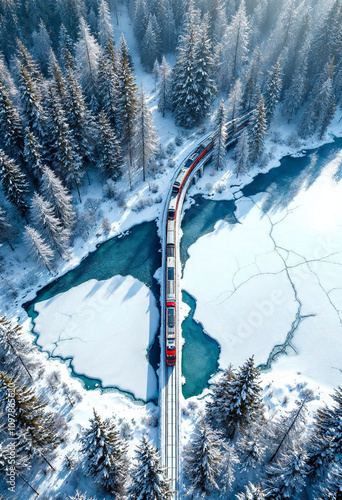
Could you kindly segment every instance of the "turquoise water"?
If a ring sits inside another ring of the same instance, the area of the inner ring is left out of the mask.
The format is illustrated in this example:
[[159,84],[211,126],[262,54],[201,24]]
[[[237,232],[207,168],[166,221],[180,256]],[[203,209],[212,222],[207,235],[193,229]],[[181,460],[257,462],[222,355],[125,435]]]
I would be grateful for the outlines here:
[[185,342],[182,352],[182,373],[185,377],[186,381],[182,388],[184,397],[187,398],[201,394],[204,388],[208,386],[208,381],[213,374],[215,374],[218,368],[218,360],[220,352],[220,348],[218,343],[204,332],[202,326],[193,319],[196,306],[196,302],[193,297],[186,292],[182,290],[182,301],[189,305],[191,309],[189,314],[182,324],[183,335]]
[[[116,274],[131,275],[140,280],[151,288],[159,306],[159,285],[153,278],[153,274],[161,265],[160,243],[155,222],[146,222],[133,227],[125,234],[98,245],[97,249],[82,260],[78,266],[39,291],[36,298],[24,306],[33,320],[35,316],[33,309],[35,302],[45,300],[93,278],[100,280],[108,279]],[[301,189],[307,188],[313,183],[327,163],[331,161],[342,148],[342,139],[337,139],[335,142],[307,152],[303,157],[286,157],[282,159],[281,165],[265,174],[260,174],[242,190],[243,196],[251,196],[267,191],[268,196],[264,198],[264,209],[270,211],[287,206]],[[186,341],[183,352],[182,371],[187,381],[182,391],[186,398],[199,393],[207,386],[209,377],[217,370],[220,349],[217,342],[204,333],[201,325],[192,320],[196,305],[195,300],[183,291],[183,299],[191,308],[190,316],[183,322],[183,335]],[[223,219],[232,224],[238,222],[234,216],[235,206],[234,201],[215,201],[198,196],[194,197],[195,203],[185,212],[182,223],[183,236],[180,248],[182,266],[188,258],[187,250],[199,237],[213,230],[216,222]],[[148,354],[149,360],[156,371],[160,356],[158,334],[154,343]],[[99,380],[90,379],[83,375],[74,373],[84,381],[86,387],[91,389],[102,384]],[[336,181],[342,179],[342,164],[336,172]]]
[[[38,291],[34,300],[26,303],[24,307],[33,321],[36,316],[34,309],[34,304],[51,298],[91,279],[105,280],[119,274],[124,275],[130,275],[150,286],[159,307],[159,285],[153,277],[154,273],[161,265],[160,242],[157,233],[157,224],[153,221],[143,223],[135,226],[125,233],[98,245],[96,250],[87,255],[76,268],[66,273]],[[81,374],[76,373],[72,368],[72,358],[68,360],[73,375],[81,379],[88,390],[97,387],[102,387],[101,380],[93,379]],[[156,371],[160,357],[158,334],[154,343],[149,350],[148,359]]]

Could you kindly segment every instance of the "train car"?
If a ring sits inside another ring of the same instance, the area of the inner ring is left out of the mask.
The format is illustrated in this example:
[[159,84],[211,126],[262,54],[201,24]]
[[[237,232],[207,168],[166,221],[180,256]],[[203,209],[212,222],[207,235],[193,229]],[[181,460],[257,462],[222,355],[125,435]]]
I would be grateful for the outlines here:
[[174,193],[170,200],[168,210],[167,219],[170,220],[170,219],[174,220],[176,216],[177,206],[178,205],[179,193],[178,195]]
[[173,301],[169,302],[166,302],[166,316],[165,320],[166,324],[165,323],[166,335],[166,364],[169,366],[174,366],[176,363],[176,303]]

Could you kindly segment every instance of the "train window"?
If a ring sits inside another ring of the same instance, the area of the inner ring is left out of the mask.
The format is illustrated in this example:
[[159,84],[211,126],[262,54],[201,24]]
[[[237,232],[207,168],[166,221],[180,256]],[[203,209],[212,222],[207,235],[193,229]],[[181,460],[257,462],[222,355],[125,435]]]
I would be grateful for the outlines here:
[[167,270],[167,278],[169,281],[173,281],[174,279],[174,268],[172,267],[168,267]]
[[174,246],[167,246],[167,257],[174,257],[175,255],[175,250]]
[[175,308],[173,307],[168,307],[167,310],[167,323],[168,327],[173,328],[175,325]]
[[173,210],[169,210],[168,213],[168,218],[174,219],[175,215],[175,211]]
[[192,159],[188,159],[186,163],[184,168],[186,169],[190,167],[192,165],[193,161]]
[[179,187],[175,186],[173,186],[172,193],[174,194],[178,194],[179,192]]

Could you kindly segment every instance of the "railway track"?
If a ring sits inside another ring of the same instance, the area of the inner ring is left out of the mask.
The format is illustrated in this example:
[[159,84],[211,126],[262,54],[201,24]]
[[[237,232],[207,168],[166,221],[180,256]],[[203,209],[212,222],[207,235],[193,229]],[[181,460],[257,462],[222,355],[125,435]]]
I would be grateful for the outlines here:
[[[199,172],[201,174],[205,165],[211,161],[213,143],[216,135],[211,134],[198,144],[182,162],[173,177],[162,215],[161,231],[162,249],[162,267],[161,300],[161,357],[159,381],[160,389],[161,422],[160,429],[160,446],[162,461],[173,492],[173,500],[178,500],[181,480],[180,471],[179,436],[180,422],[180,399],[181,373],[181,326],[180,317],[181,289],[180,285],[181,277],[181,265],[179,251],[181,218],[183,203],[187,190]],[[167,310],[170,305],[166,298],[167,284],[167,241],[168,221],[170,217],[169,206],[175,207],[174,219],[174,253],[175,261],[174,265],[175,313],[176,348],[176,362],[174,366],[167,366],[166,361],[166,338],[168,334],[166,316]],[[236,141],[240,133],[249,123],[250,112],[228,123],[232,132],[227,139],[227,147]],[[175,203],[173,188],[175,181],[187,167],[188,171],[179,189],[177,202]]]

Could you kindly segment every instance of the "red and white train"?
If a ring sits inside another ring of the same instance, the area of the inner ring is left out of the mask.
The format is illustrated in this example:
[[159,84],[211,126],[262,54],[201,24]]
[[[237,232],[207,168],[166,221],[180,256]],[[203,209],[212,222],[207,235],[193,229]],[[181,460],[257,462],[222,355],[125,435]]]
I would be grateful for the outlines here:
[[[168,207],[167,218],[166,253],[166,283],[165,310],[166,364],[173,367],[176,363],[176,338],[177,334],[176,307],[176,237],[176,220],[178,204],[182,193],[183,188],[193,170],[201,159],[208,155],[208,160],[204,164],[209,163],[211,157],[209,154],[214,145],[216,135],[212,134],[203,141],[191,154],[185,161],[174,182],[170,200]],[[235,141],[241,130],[247,126],[250,120],[250,112],[248,114],[229,122],[227,126],[227,146],[231,143]]]

